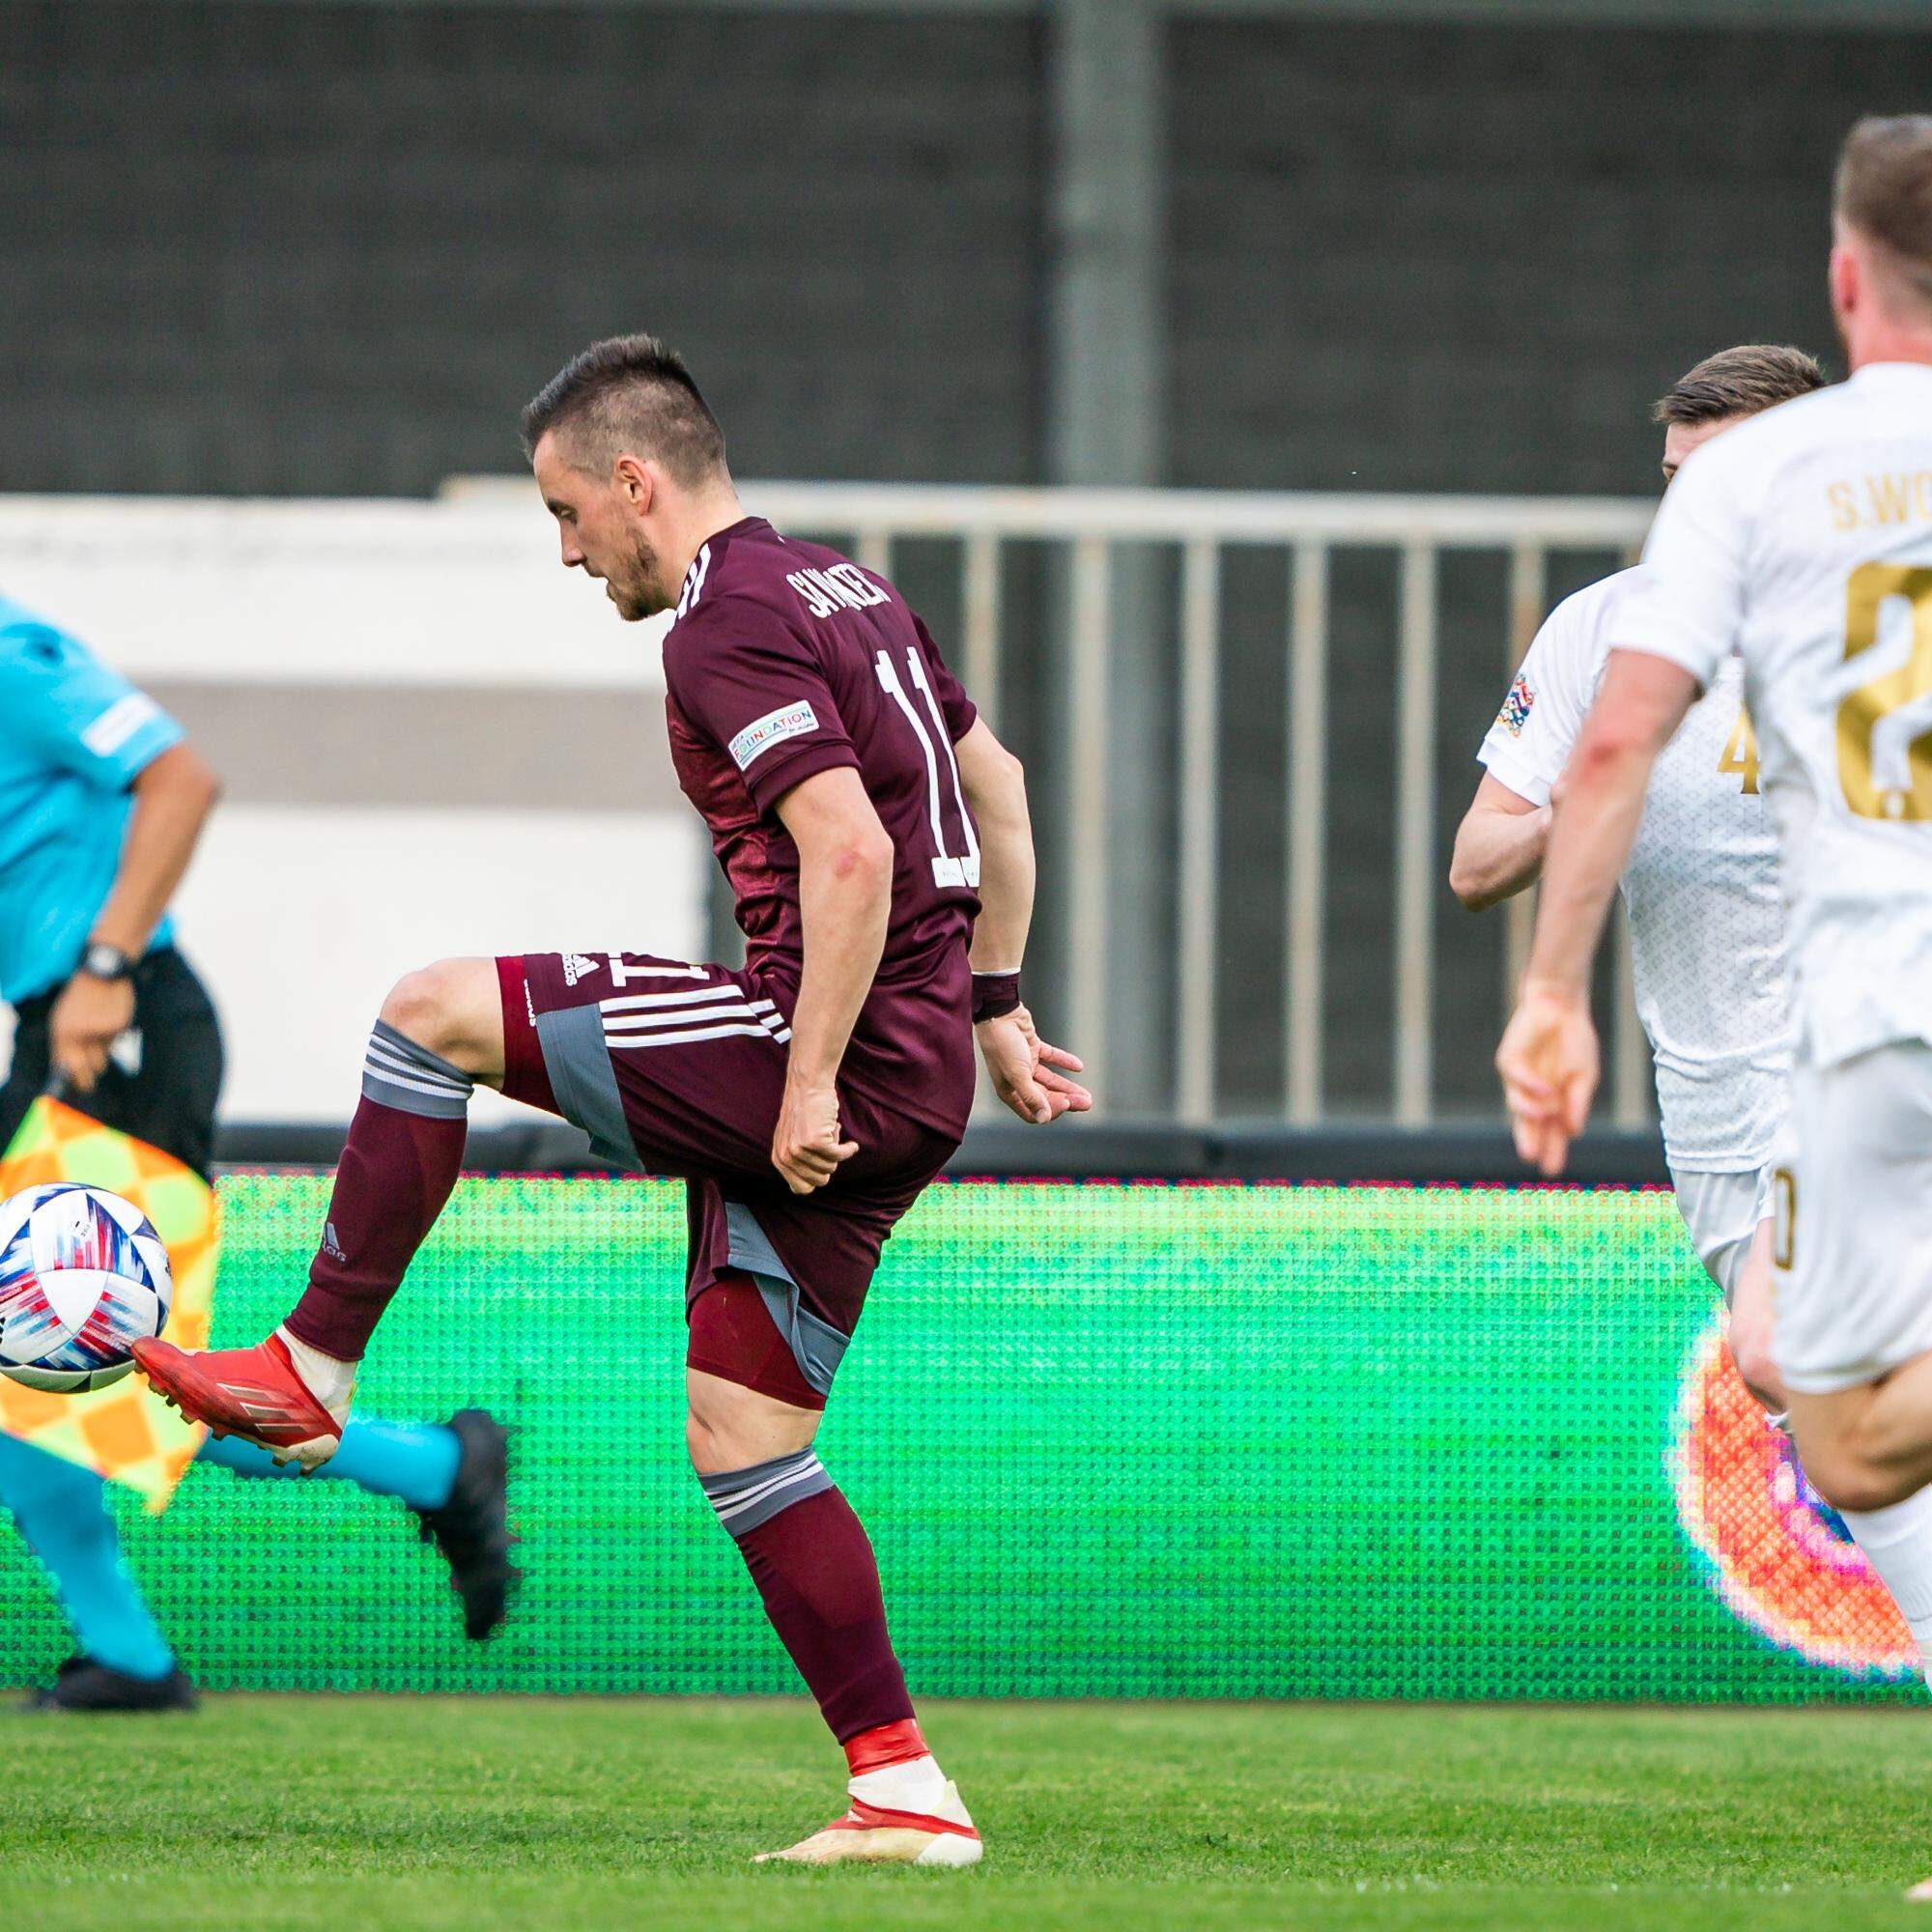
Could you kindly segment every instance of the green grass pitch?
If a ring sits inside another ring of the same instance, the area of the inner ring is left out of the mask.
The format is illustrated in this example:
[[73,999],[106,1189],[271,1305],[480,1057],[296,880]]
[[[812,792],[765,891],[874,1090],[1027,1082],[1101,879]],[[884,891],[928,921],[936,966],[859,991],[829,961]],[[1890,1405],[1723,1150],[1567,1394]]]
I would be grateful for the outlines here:
[[926,1725],[988,1835],[988,1861],[975,1872],[751,1870],[749,1857],[817,1825],[837,1807],[838,1759],[803,1701],[318,1698],[229,1695],[187,1719],[0,1718],[4,1923],[34,1932],[327,1928],[331,1932],[754,1928],[754,1932],[941,1932],[966,1926],[1058,1932],[1306,1927],[1790,1929],[1932,1925],[1932,1912],[1900,1903],[1900,1889],[1932,1868],[1926,1722],[1912,1712],[1649,1710],[1337,1705],[931,1704]]

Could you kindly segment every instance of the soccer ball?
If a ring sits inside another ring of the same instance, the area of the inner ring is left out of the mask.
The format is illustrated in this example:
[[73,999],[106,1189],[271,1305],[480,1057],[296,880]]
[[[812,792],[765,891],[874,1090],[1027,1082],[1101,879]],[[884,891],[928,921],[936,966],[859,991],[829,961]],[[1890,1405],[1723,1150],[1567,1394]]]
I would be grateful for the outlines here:
[[0,1375],[40,1390],[71,1393],[107,1386],[130,1373],[133,1342],[159,1334],[170,1313],[173,1286],[168,1254],[143,1210],[104,1188],[57,1181],[28,1188],[0,1206]]

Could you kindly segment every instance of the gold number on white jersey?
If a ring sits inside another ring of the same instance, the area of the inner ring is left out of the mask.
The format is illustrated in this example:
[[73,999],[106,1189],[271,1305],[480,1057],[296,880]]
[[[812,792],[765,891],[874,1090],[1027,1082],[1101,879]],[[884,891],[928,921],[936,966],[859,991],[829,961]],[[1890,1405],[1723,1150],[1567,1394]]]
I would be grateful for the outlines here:
[[1910,652],[1905,664],[1857,688],[1842,702],[1835,717],[1839,777],[1848,806],[1857,815],[1894,821],[1932,821],[1932,568],[1868,563],[1852,572],[1848,585],[1845,656],[1847,663],[1876,645],[1889,605],[1891,624],[1910,619]]
[[1741,706],[1737,721],[1724,746],[1718,768],[1719,775],[1740,775],[1742,794],[1756,795],[1759,791],[1759,755],[1753,728],[1747,707]]

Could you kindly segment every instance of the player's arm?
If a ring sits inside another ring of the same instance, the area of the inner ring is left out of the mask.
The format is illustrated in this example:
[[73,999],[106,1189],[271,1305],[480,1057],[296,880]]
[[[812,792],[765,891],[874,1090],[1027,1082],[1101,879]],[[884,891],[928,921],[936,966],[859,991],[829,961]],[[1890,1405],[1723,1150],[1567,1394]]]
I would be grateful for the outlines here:
[[1590,703],[1592,638],[1579,622],[1579,600],[1567,599],[1552,611],[1539,629],[1477,753],[1485,774],[1457,833],[1449,874],[1450,888],[1467,909],[1479,912],[1518,894],[1537,880],[1546,859],[1554,792],[1576,743]]
[[771,1157],[794,1192],[805,1194],[824,1185],[859,1147],[840,1138],[836,1079],[847,1043],[882,956],[890,913],[895,856],[891,841],[854,767],[838,766],[808,777],[781,796],[775,809],[799,850],[803,957],[801,984],[793,1016],[784,1090]]
[[[971,959],[977,993],[1018,979],[1030,928],[1036,887],[1036,861],[1023,767],[978,717],[953,746],[962,787],[979,832],[980,851],[980,912],[973,933]],[[1044,1125],[1067,1113],[1091,1110],[1092,1094],[1066,1076],[1081,1071],[1083,1063],[1071,1053],[1039,1040],[1023,1003],[976,1023],[977,1042],[999,1098],[1023,1120]]]
[[181,883],[221,788],[215,773],[191,744],[182,741],[161,752],[135,776],[129,788],[134,802],[119,867],[108,897],[93,924],[90,936],[134,957],[143,952]]
[[1457,831],[1448,880],[1456,896],[1469,911],[1482,911],[1516,895],[1534,883],[1543,868],[1552,810],[1520,795],[1492,775],[1486,773]]
[[[108,896],[89,928],[89,942],[107,945],[131,959],[140,958],[180,885],[220,789],[214,772],[185,740],[160,752],[136,774],[128,787],[134,800],[117,873]],[[83,969],[70,979],[49,1016],[49,1050],[53,1065],[83,1093],[91,1090],[106,1067],[110,1044],[132,1023],[134,995],[130,980],[98,979]]]
[[1640,652],[1613,650],[1597,701],[1586,721],[1566,775],[1563,811],[1551,837],[1535,936],[1519,1004],[1496,1055],[1520,1155],[1548,1176],[1560,1172],[1571,1141],[1581,1131],[1598,1077],[1598,1047],[1589,1012],[1589,972],[1609,904],[1637,831],[1652,768],[1697,694],[1697,679],[1678,664]]

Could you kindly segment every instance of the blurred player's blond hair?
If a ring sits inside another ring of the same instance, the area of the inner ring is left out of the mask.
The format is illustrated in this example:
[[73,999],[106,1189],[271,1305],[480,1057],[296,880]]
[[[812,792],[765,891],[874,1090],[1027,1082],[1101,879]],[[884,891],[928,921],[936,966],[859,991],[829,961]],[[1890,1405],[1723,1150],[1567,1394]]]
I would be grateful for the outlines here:
[[1932,318],[1932,115],[1862,118],[1852,129],[1841,152],[1834,188],[1834,213],[1870,246],[1892,306],[1902,302]]

